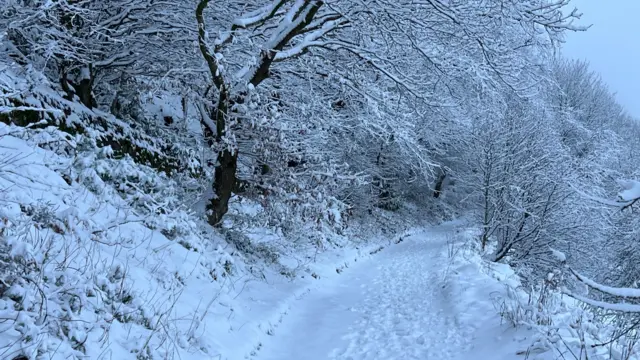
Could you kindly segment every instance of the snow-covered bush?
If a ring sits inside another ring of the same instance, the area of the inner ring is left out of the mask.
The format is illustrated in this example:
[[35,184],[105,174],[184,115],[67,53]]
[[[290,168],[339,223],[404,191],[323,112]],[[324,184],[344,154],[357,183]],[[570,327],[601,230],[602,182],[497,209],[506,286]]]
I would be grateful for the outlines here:
[[603,314],[576,301],[562,292],[561,283],[556,281],[554,276],[551,280],[529,289],[506,284],[504,295],[493,297],[494,305],[504,321],[511,326],[518,328],[523,327],[533,331],[534,336],[529,339],[527,348],[519,354],[529,356],[550,352],[556,357],[579,360],[594,359],[600,360],[621,359],[635,359],[638,348],[637,333],[622,330],[621,324],[611,321],[610,314]]
[[93,142],[90,147],[110,147],[115,157],[129,155],[138,162],[168,173],[189,170],[194,167],[180,155],[180,147],[161,137],[154,137],[147,135],[145,129],[116,118],[113,115],[96,110],[90,110],[83,106],[64,99],[52,89],[48,81],[32,69],[12,66],[4,68],[0,76],[7,87],[7,94],[0,99],[0,106],[3,110],[0,116],[0,120],[6,124],[12,124],[37,128],[52,126],[69,134],[71,139],[77,135],[84,135],[83,141]]

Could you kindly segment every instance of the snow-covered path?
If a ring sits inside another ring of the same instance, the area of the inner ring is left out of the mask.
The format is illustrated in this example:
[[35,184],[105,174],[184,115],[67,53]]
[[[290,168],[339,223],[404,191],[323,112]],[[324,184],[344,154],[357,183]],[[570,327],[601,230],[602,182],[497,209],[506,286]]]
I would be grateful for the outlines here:
[[522,359],[516,353],[515,342],[501,339],[506,328],[499,326],[499,318],[489,299],[490,292],[495,289],[495,280],[473,284],[479,279],[467,279],[459,270],[450,272],[447,239],[452,240],[452,228],[438,227],[426,233],[413,236],[366,261],[354,265],[328,286],[315,290],[293,307],[256,356],[261,360],[290,360],[343,359],[347,360],[392,359]]

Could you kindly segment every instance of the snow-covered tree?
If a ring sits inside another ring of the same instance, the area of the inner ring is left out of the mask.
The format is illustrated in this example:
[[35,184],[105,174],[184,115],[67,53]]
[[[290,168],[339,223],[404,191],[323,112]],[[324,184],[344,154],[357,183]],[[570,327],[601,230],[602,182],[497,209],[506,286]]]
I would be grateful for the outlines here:
[[[197,9],[200,49],[210,71],[215,96],[208,95],[209,110],[203,113],[203,120],[208,136],[219,152],[213,188],[215,195],[209,206],[211,223],[218,223],[227,210],[229,199],[237,181],[238,155],[238,142],[248,121],[273,116],[269,107],[257,100],[268,88],[277,87],[283,103],[287,105],[287,89],[278,85],[283,77],[298,76],[304,79],[310,77],[310,72],[321,73],[367,99],[366,106],[379,113],[378,122],[356,121],[357,126],[376,130],[376,136],[386,142],[391,139],[400,152],[411,155],[404,162],[429,173],[435,168],[422,144],[437,143],[416,135],[428,107],[457,104],[464,97],[453,89],[461,89],[460,82],[470,80],[483,86],[505,86],[522,93],[535,81],[532,71],[561,37],[565,30],[577,30],[570,22],[578,16],[577,12],[562,13],[569,1],[545,1],[541,3],[501,1],[496,2],[448,3],[433,1],[423,3],[388,1],[299,1],[277,0],[260,7],[250,4],[225,28],[212,29],[207,23],[209,1],[201,1]],[[319,58],[340,59],[332,64],[321,62]],[[221,34],[211,41],[208,35],[216,32]],[[224,11],[217,3],[210,2],[214,9]],[[302,56],[310,58],[308,62],[298,61]],[[406,119],[407,124],[393,122]],[[341,117],[332,115],[327,121]]]
[[[577,294],[570,294],[573,296],[591,305],[611,310],[627,313],[640,313],[640,306],[637,301],[640,297],[640,289],[637,289],[638,274],[635,268],[637,261],[634,261],[631,267],[621,267],[616,270],[625,272],[623,276],[628,280],[634,280],[625,287],[614,287],[600,284],[577,272],[573,271],[573,273],[577,279],[598,293],[604,295],[607,301],[596,300]],[[635,180],[622,180],[618,182],[622,188],[618,195],[618,199],[611,201],[596,199],[598,201],[613,207],[617,207],[623,211],[630,211],[635,206],[640,203],[640,182]],[[630,247],[626,250],[630,253],[626,255],[637,259],[636,255],[637,251],[638,237],[637,239],[638,230],[637,226],[640,224],[636,219],[634,231],[636,235],[636,239],[630,239]]]
[[[108,107],[114,99],[114,94],[125,88],[126,83],[143,76],[159,78],[180,67],[185,67],[185,60],[194,57],[194,52],[189,49],[195,37],[195,28],[192,24],[192,8],[189,2],[168,2],[149,0],[63,1],[37,1],[9,0],[4,2],[0,14],[1,22],[6,28],[7,50],[14,60],[24,65],[29,63],[43,70],[52,82],[58,83],[71,100],[75,95],[85,106],[94,107],[101,101]],[[95,99],[95,90],[100,92],[101,98]]]
[[[554,247],[564,225],[562,214],[565,209],[567,188],[563,166],[565,156],[557,144],[557,136],[552,127],[552,115],[541,102],[513,97],[501,104],[492,104],[499,109],[478,114],[478,118],[474,120],[473,132],[468,141],[467,158],[470,173],[465,180],[480,204],[478,216],[482,226],[481,244],[483,249],[495,240],[495,249],[489,258],[493,261],[507,260],[513,264],[529,263],[537,266],[550,259],[550,247]],[[485,108],[492,108],[491,104],[485,103]]]

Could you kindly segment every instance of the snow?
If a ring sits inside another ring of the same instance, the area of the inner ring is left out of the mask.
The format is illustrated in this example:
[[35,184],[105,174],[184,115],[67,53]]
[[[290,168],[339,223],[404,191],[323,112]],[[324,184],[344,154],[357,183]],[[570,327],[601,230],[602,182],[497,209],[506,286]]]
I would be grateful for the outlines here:
[[[14,281],[0,296],[0,316],[10,320],[0,324],[0,358],[12,358],[14,354],[47,354],[48,358],[134,359],[139,358],[228,359],[477,359],[519,359],[526,353],[535,353],[534,359],[556,359],[557,335],[576,348],[583,342],[573,331],[576,321],[594,331],[586,337],[589,344],[601,342],[600,330],[585,321],[574,299],[550,296],[560,304],[551,306],[530,301],[536,297],[521,290],[518,278],[510,266],[485,262],[470,245],[479,237],[460,222],[370,239],[367,231],[296,247],[277,230],[245,226],[239,218],[261,216],[266,209],[259,202],[235,198],[224,224],[249,240],[241,244],[222,237],[191,214],[180,209],[168,214],[141,211],[133,205],[153,206],[177,196],[168,180],[128,159],[112,160],[113,151],[107,147],[92,153],[78,136],[62,136],[55,128],[27,130],[0,124],[0,234],[0,264],[14,263],[24,267],[26,281]],[[182,116],[180,98],[162,96],[147,99],[145,111],[156,116]],[[328,200],[323,203],[322,216],[337,227],[348,223],[341,208]],[[637,311],[637,305],[620,304],[613,308],[575,295],[575,299],[618,311]],[[638,290],[603,287],[587,280],[589,286],[632,296]],[[73,107],[67,121],[89,114],[89,110]],[[153,187],[151,192],[127,191],[139,185]],[[67,153],[41,145],[54,143],[69,149]],[[251,249],[254,259],[239,250],[240,244]],[[315,173],[320,177],[340,177],[330,171]],[[551,248],[553,256],[563,262],[565,255]],[[274,248],[278,251],[276,260],[266,263]],[[29,104],[39,109],[41,104],[36,98]],[[395,215],[403,225],[410,220]],[[539,325],[540,320],[550,320],[551,325]],[[629,192],[637,185],[623,186]],[[0,281],[8,280],[0,271]]]
[[[0,157],[15,159],[2,170],[1,178],[6,204],[1,211],[11,220],[20,221],[22,211],[14,204],[39,204],[52,209],[51,217],[64,234],[54,234],[53,251],[62,251],[52,264],[42,256],[42,239],[9,236],[6,243],[11,249],[10,256],[32,259],[42,267],[43,274],[69,279],[59,287],[45,281],[46,306],[52,320],[56,313],[71,317],[65,341],[47,333],[37,311],[14,312],[12,303],[3,300],[0,304],[2,314],[19,320],[14,329],[3,326],[3,338],[0,343],[5,355],[19,351],[12,343],[25,336],[38,339],[37,343],[24,342],[21,346],[28,353],[59,348],[54,359],[78,356],[77,343],[83,343],[84,353],[91,358],[134,359],[139,353],[150,352],[155,357],[165,357],[172,353],[191,359],[240,359],[251,354],[264,358],[298,359],[311,348],[318,355],[350,356],[364,359],[394,353],[406,358],[438,355],[443,360],[478,346],[473,335],[484,326],[501,327],[489,299],[490,286],[475,278],[461,279],[459,269],[448,273],[457,280],[447,283],[440,265],[447,261],[441,252],[450,229],[445,226],[416,235],[402,233],[361,246],[316,254],[315,262],[301,266],[293,279],[286,277],[269,268],[262,269],[260,278],[252,276],[244,260],[230,256],[219,239],[200,240],[195,234],[180,236],[174,241],[144,225],[145,221],[109,190],[108,186],[88,167],[81,176],[100,184],[101,192],[93,194],[78,183],[68,184],[58,172],[71,166],[71,160],[10,135],[0,137]],[[25,309],[40,308],[29,284],[15,284],[7,292],[11,298],[22,298]],[[84,304],[80,312],[66,313],[65,293],[77,295]],[[124,291],[126,299],[111,306],[105,296]],[[74,166],[103,166],[96,158],[82,158]],[[276,235],[254,231],[250,236],[260,241],[272,241]],[[494,341],[496,346],[507,347],[506,356],[513,353],[509,343]],[[240,204],[246,211],[256,212],[255,204]],[[86,295],[105,289],[104,298]],[[125,173],[139,171],[123,163]],[[13,133],[14,129],[0,125],[3,133]],[[76,254],[65,261],[66,250]],[[182,243],[187,242],[199,251],[190,250]],[[293,263],[296,256],[281,261]],[[167,218],[171,222],[180,224],[179,219]],[[453,298],[471,299],[456,303]],[[466,274],[478,272],[471,267]],[[305,260],[301,252],[296,260]],[[233,269],[226,273],[221,268]]]
[[89,80],[91,79],[91,75],[89,67],[85,66],[84,66],[80,68],[80,72],[79,77],[77,80]]
[[266,20],[276,11],[278,6],[281,5],[281,1],[272,1],[270,4],[259,9],[248,13],[239,18],[235,19],[233,22],[234,25],[241,27],[246,27]]
[[555,259],[561,262],[566,262],[566,255],[562,252],[552,248],[550,248],[550,250],[552,254]]
[[321,46],[325,44],[325,41],[320,41],[318,40],[344,23],[344,20],[337,20],[335,21],[328,21],[322,24],[322,25],[318,30],[312,31],[308,34],[298,43],[287,50],[278,52],[273,60],[280,61],[299,55],[308,48],[314,46]]
[[[279,266],[266,267],[232,253],[237,251],[213,232],[192,224],[196,219],[183,212],[145,218],[98,174],[106,170],[114,178],[124,175],[142,178],[148,175],[141,168],[123,158],[110,164],[108,149],[98,154],[80,153],[70,158],[35,146],[38,141],[47,142],[57,134],[55,129],[31,132],[26,140],[15,136],[26,136],[25,130],[0,124],[0,186],[4,190],[0,199],[0,211],[3,237],[0,241],[0,249],[17,264],[35,265],[24,269],[32,282],[14,282],[0,298],[0,315],[17,321],[4,322],[0,328],[0,358],[12,358],[17,354],[50,353],[52,359],[87,357],[93,359],[134,359],[145,354],[152,358],[225,359],[241,359],[258,350],[272,325],[278,322],[297,300],[320,282],[329,282],[356,261],[372,256],[375,249],[406,234],[401,232],[387,238],[371,239],[369,244],[352,239],[352,246],[320,252],[316,249],[300,249],[280,258]],[[246,235],[258,245],[284,241],[276,234],[257,228],[246,230]],[[238,203],[246,214],[262,211],[254,203]],[[70,171],[76,181],[69,183],[62,176]],[[179,229],[169,240],[166,230]],[[17,300],[25,311],[17,311]]]
[[[114,178],[125,175],[143,178],[148,174],[125,159],[109,163],[109,148],[90,156],[79,152],[73,159],[33,145],[56,138],[56,132],[24,130],[0,124],[0,157],[5,163],[0,169],[0,187],[4,189],[0,203],[0,230],[5,237],[0,246],[14,260],[26,259],[38,266],[29,273],[39,288],[27,282],[13,284],[0,299],[0,314],[17,322],[4,322],[0,328],[0,354],[51,352],[51,358],[134,359],[148,352],[152,358],[178,357],[192,359],[374,359],[520,359],[524,353],[536,353],[535,359],[556,359],[547,328],[539,328],[523,314],[539,318],[548,314],[527,304],[527,293],[509,291],[520,286],[518,278],[509,266],[485,262],[470,245],[477,240],[477,234],[460,221],[422,229],[415,229],[365,241],[352,237],[346,245],[321,251],[313,247],[292,249],[278,233],[261,228],[242,228],[254,249],[285,243],[276,263],[266,268],[235,254],[230,242],[191,223],[196,220],[184,213],[144,218],[98,175],[105,170]],[[570,327],[577,318],[564,308],[552,314],[568,344],[580,344]],[[234,202],[230,214],[258,215],[263,209],[255,202],[241,200]],[[62,176],[72,168],[79,181],[69,184]],[[56,328],[59,317],[67,318],[63,339]],[[326,214],[340,220],[340,212],[328,205]],[[49,220],[20,228],[38,216]],[[171,241],[164,229],[181,229]],[[23,131],[33,132],[27,140],[16,137]],[[619,311],[637,310],[631,305],[621,304]],[[16,311],[16,299],[20,299],[25,311]],[[499,313],[519,325],[503,322]],[[75,309],[73,297],[83,304]],[[37,289],[42,289],[45,297],[41,300]],[[39,312],[43,307],[47,313],[44,319]],[[589,341],[596,344],[595,334]]]
[[589,298],[574,294],[569,294],[569,295],[582,302],[593,306],[607,310],[630,313],[640,313],[640,305],[621,303],[612,303],[595,300]]
[[[0,315],[18,321],[1,324],[0,355],[48,353],[52,359],[88,357],[92,359],[179,358],[192,359],[422,359],[521,359],[524,353],[536,353],[535,359],[556,359],[545,329],[539,330],[526,318],[510,317],[526,327],[515,328],[500,319],[499,308],[518,315],[519,308],[540,316],[526,305],[526,294],[517,293],[514,300],[507,289],[521,285],[510,266],[485,262],[471,245],[478,235],[460,221],[422,229],[415,229],[373,239],[349,238],[349,244],[324,251],[310,248],[289,249],[271,266],[261,266],[237,254],[231,243],[192,224],[196,220],[181,212],[144,218],[98,175],[105,170],[112,176],[147,177],[143,169],[124,159],[109,163],[109,148],[94,155],[79,153],[70,158],[33,145],[56,138],[56,132],[24,130],[0,124],[0,159],[6,159],[0,170],[0,187],[4,189],[0,203],[1,249],[19,264],[22,258],[37,266],[27,269],[37,288],[28,282],[15,282],[0,299]],[[259,228],[243,228],[243,232],[255,247],[286,242],[279,234]],[[257,214],[263,211],[257,203],[245,200],[234,203],[231,213]],[[555,318],[570,323],[574,317],[559,311]],[[62,177],[71,169],[78,180],[70,183]],[[164,229],[181,229],[171,240]],[[561,330],[572,345],[576,338],[567,330]],[[328,206],[327,213],[339,220],[340,213]],[[33,132],[27,139],[15,137],[26,131]],[[24,311],[15,310],[19,298]]]
[[618,180],[618,183],[624,190],[619,193],[619,196],[622,201],[627,201],[627,202],[636,200],[640,198],[640,181],[630,180]]
[[[602,292],[615,296],[621,297],[632,298],[640,298],[640,289],[633,288],[613,287],[608,286],[599,284],[592,280],[578,273],[574,272],[574,275],[582,282],[590,287]],[[640,308],[639,305],[635,307]]]
[[638,201],[640,198],[640,181],[632,180],[622,180],[617,180],[618,183],[623,190],[618,193],[618,201],[611,200],[602,198],[588,194],[578,189],[572,185],[571,186],[579,195],[589,200],[600,203],[606,205],[616,207],[624,207],[633,204],[634,201]]
[[[502,324],[491,301],[491,293],[504,291],[502,283],[481,271],[481,260],[471,263],[464,259],[447,257],[446,245],[454,236],[451,223],[425,230],[406,238],[402,242],[382,251],[374,257],[351,267],[332,282],[316,288],[296,304],[272,331],[273,336],[266,340],[257,356],[257,360],[320,359],[440,359],[521,359],[517,353],[527,348],[526,337]],[[455,246],[462,246],[463,238],[457,238]],[[454,265],[447,273],[444,268],[447,263]]]

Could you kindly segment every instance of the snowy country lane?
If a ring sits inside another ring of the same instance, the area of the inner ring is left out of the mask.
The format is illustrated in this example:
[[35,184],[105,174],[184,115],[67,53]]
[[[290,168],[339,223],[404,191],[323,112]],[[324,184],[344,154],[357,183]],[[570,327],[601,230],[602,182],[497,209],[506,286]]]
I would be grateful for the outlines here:
[[302,360],[341,359],[349,360],[398,359],[446,360],[451,359],[520,359],[516,342],[501,337],[513,331],[499,325],[500,320],[489,298],[492,287],[496,286],[494,279],[465,278],[465,264],[458,270],[449,270],[448,239],[452,239],[453,230],[444,226],[408,238],[371,258],[353,266],[327,286],[313,291],[295,305],[284,318],[282,322],[257,354],[258,360]]

